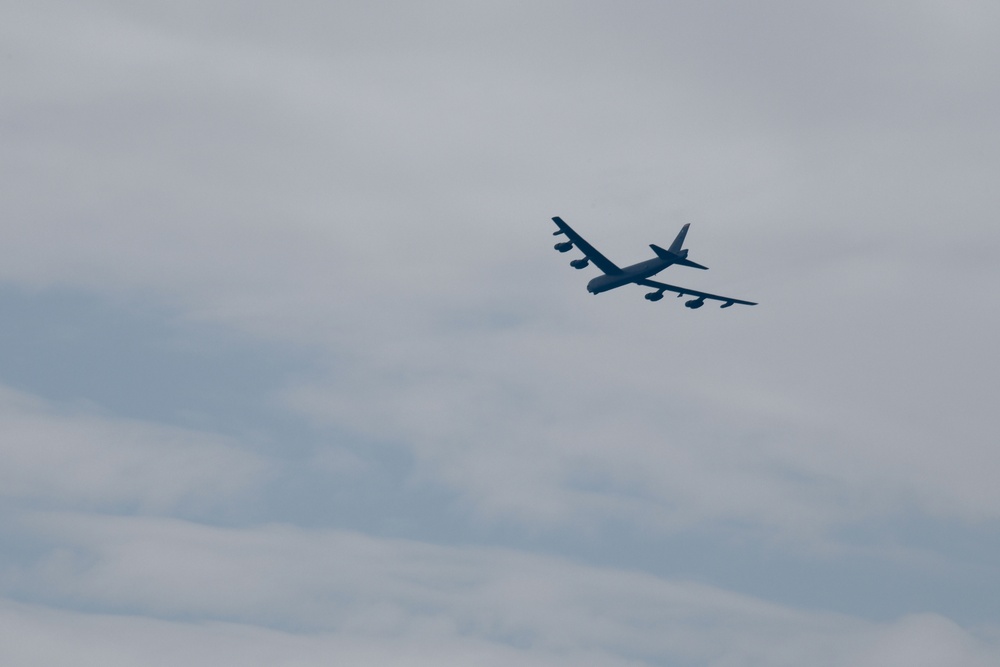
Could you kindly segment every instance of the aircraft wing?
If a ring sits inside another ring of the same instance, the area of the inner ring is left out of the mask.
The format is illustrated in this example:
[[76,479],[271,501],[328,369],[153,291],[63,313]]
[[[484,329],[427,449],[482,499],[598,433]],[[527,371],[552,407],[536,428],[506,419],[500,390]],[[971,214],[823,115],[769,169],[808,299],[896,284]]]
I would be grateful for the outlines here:
[[645,279],[637,281],[637,284],[661,290],[674,292],[682,296],[688,295],[697,297],[701,299],[715,300],[725,302],[722,307],[725,308],[737,304],[752,306],[758,303],[739,299],[707,293],[692,289],[675,286],[653,280]]
[[623,273],[621,269],[593,247],[559,217],[553,217],[552,219],[556,224],[560,231],[555,234],[564,234],[575,246],[581,250],[588,259],[602,271],[606,274],[618,274]]

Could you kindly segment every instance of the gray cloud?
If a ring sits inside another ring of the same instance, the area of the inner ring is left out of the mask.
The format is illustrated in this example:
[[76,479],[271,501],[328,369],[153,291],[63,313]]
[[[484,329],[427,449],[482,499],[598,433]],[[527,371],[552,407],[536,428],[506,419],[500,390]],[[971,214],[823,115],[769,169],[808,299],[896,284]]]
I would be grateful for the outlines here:
[[[688,664],[802,664],[930,664],[986,665],[996,650],[939,615],[911,616],[889,625],[864,623],[837,615],[795,611],[694,583],[666,581],[643,574],[585,567],[565,561],[495,549],[449,548],[396,540],[380,540],[353,533],[302,530],[279,526],[242,530],[220,529],[164,520],[49,515],[34,522],[77,551],[71,559],[57,551],[29,576],[57,599],[85,599],[108,611],[140,613],[167,620],[183,614],[245,624],[246,641],[271,643],[276,637],[271,630],[251,631],[250,626],[279,627],[296,632],[283,638],[284,650],[312,664],[309,647],[317,643],[338,647],[387,645],[402,653],[434,643],[448,647],[443,659],[457,660],[453,650],[492,659],[502,656],[543,659],[539,664],[562,664],[576,658],[612,666],[675,659]],[[160,631],[200,635],[193,627],[147,624]],[[63,620],[76,624],[87,621],[65,614]],[[231,628],[211,640],[224,642]],[[240,651],[239,642],[222,650]]]
[[4,434],[0,452],[5,462],[0,475],[0,487],[7,502],[45,507],[86,507],[105,510],[136,509],[161,513],[229,501],[233,495],[266,479],[266,461],[224,438],[188,430],[128,420],[110,418],[82,410],[50,405],[39,399],[7,389],[0,389],[0,426]]

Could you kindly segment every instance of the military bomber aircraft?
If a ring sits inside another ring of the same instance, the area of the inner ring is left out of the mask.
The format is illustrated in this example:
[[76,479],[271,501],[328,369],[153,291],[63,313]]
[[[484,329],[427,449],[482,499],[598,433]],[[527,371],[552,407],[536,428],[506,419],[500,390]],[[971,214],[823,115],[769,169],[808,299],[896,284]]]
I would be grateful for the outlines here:
[[676,292],[678,297],[687,296],[696,297],[685,302],[686,308],[697,309],[704,305],[706,300],[714,300],[722,302],[721,308],[727,308],[737,304],[752,306],[758,304],[749,301],[717,295],[655,281],[650,278],[673,264],[701,269],[709,268],[687,259],[688,250],[682,248],[690,224],[684,225],[669,248],[665,249],[654,244],[649,245],[657,257],[621,268],[609,260],[592,246],[559,217],[552,217],[558,229],[553,235],[565,235],[568,240],[554,244],[554,248],[561,252],[567,252],[576,247],[585,254],[583,258],[572,260],[569,265],[577,269],[583,269],[592,262],[604,274],[591,280],[586,287],[594,295],[629,284],[635,284],[655,289],[644,296],[648,301],[657,301],[663,298],[665,291]]

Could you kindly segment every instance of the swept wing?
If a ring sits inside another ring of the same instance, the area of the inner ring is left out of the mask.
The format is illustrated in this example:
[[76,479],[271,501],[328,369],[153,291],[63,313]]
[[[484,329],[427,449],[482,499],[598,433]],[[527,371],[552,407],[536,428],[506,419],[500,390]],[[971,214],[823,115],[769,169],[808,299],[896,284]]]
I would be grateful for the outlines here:
[[621,274],[622,270],[615,264],[609,260],[592,246],[559,217],[554,217],[553,220],[558,227],[560,231],[554,234],[564,234],[574,246],[580,249],[589,260],[602,271],[606,274]]
[[651,287],[655,289],[674,292],[682,296],[688,295],[697,297],[701,299],[715,300],[725,302],[722,307],[724,308],[729,307],[735,304],[749,305],[750,306],[757,305],[757,303],[739,299],[707,293],[692,289],[680,287],[648,279],[643,279],[635,282],[640,285]]

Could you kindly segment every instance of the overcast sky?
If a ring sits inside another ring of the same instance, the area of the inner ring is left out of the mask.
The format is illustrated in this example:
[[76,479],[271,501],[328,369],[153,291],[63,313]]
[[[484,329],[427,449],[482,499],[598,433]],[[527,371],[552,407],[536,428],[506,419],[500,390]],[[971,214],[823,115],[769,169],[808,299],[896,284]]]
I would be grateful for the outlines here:
[[[34,0],[0,7],[0,659],[4,665],[374,665],[982,667],[1000,664],[1000,308],[1000,5],[988,0],[800,2],[447,2]],[[759,307],[685,309],[679,299],[645,302],[641,287],[588,295],[594,267],[575,272],[553,248],[551,216],[560,215],[616,263],[643,261],[688,223],[690,256],[712,270],[668,269],[664,281],[756,301]]]

